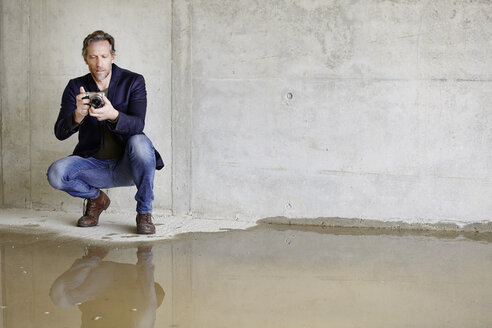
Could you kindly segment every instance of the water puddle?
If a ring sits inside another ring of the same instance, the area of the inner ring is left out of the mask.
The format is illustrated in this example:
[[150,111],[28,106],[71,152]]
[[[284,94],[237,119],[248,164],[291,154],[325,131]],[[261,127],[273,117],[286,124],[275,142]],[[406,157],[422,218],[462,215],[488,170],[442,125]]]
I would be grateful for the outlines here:
[[29,327],[287,327],[492,327],[492,245],[488,234],[455,234],[403,233],[373,230],[302,228],[287,226],[260,225],[249,230],[212,233],[192,233],[164,242],[135,244],[129,239],[127,243],[88,245],[80,241],[45,235],[22,235],[0,231],[0,328]]

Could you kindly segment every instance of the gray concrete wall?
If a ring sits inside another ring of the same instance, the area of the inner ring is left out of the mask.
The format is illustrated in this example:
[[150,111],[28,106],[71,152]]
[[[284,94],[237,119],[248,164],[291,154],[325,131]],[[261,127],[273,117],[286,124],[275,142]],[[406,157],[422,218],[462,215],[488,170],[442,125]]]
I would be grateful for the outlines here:
[[335,216],[389,220],[399,218],[411,222],[450,220],[460,221],[490,220],[492,188],[492,142],[490,105],[492,68],[489,54],[492,49],[492,1],[264,1],[231,1],[195,0],[193,8],[193,128],[192,207],[195,213],[233,217],[275,216],[300,217]]
[[[490,52],[492,48],[492,1],[457,1],[334,1],[307,0],[237,1],[203,0],[164,1],[148,0],[143,2],[117,1],[83,3],[85,8],[97,7],[111,14],[99,25],[79,14],[79,3],[72,1],[2,1],[2,143],[3,205],[8,206],[73,209],[80,203],[48,187],[44,173],[50,162],[70,152],[75,141],[61,143],[54,138],[52,128],[58,109],[61,91],[69,78],[87,72],[80,55],[81,38],[98,27],[109,31],[117,38],[117,63],[146,75],[150,103],[146,130],[169,164],[156,178],[156,209],[162,213],[191,214],[195,217],[253,219],[273,216],[302,217],[332,216],[381,220],[401,220],[412,223],[445,221],[464,222],[490,220],[492,188],[492,164],[489,100],[492,96]],[[111,190],[116,209],[133,209],[133,189]]]
[[[111,33],[116,39],[116,63],[120,66],[143,74],[146,79],[148,98],[148,111],[145,130],[170,168],[171,156],[171,26],[171,1],[139,1],[138,5],[130,1],[109,1],[103,2],[91,0],[85,2],[53,0],[47,1],[18,1],[4,0],[3,4],[2,21],[2,126],[3,202],[6,206],[69,210],[83,208],[80,201],[50,187],[46,179],[46,170],[52,162],[71,153],[76,142],[76,136],[72,136],[68,141],[60,142],[54,137],[53,128],[60,106],[61,94],[69,79],[88,73],[81,54],[82,39],[96,29],[102,29]],[[170,212],[171,204],[171,170],[167,169],[156,174],[156,195],[155,206],[158,211]],[[113,210],[135,213],[135,203],[133,199],[135,188],[121,188],[110,191]]]

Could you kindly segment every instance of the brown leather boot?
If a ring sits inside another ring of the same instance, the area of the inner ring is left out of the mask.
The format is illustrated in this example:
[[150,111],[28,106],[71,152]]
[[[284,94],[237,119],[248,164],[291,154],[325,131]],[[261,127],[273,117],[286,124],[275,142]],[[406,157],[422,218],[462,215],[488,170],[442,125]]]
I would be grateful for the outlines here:
[[77,221],[77,226],[82,227],[89,227],[96,226],[98,223],[99,216],[102,212],[108,208],[110,204],[110,200],[108,196],[101,190],[99,196],[94,199],[87,199],[87,203],[85,211],[83,216]]
[[137,234],[154,234],[155,232],[155,227],[153,223],[152,222],[152,216],[151,212],[146,214],[137,214],[136,218],[137,228]]

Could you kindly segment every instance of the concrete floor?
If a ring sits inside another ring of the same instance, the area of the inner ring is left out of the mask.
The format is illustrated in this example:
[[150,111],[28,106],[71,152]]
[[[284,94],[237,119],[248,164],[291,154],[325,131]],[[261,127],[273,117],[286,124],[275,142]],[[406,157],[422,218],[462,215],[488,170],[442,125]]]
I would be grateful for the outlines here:
[[0,245],[1,249],[0,327],[276,327],[492,327],[492,241],[490,233],[424,232],[381,229],[308,227],[220,221],[205,221],[171,218],[159,218],[158,233],[154,237],[137,236],[132,233],[133,219],[107,216],[100,227],[87,229],[75,228],[73,219],[59,213],[16,211],[1,211]]
[[123,214],[111,214],[104,212],[100,215],[99,226],[88,228],[78,228],[75,223],[82,214],[82,210],[77,213],[71,213],[51,211],[37,211],[18,209],[1,209],[0,214],[0,227],[10,231],[29,232],[34,234],[49,233],[55,234],[59,238],[66,237],[78,238],[90,243],[107,244],[126,243],[130,238],[132,242],[155,241],[168,239],[184,233],[195,232],[214,232],[226,229],[245,229],[255,225],[253,222],[218,220],[200,220],[187,217],[171,217],[155,216],[153,221],[156,226],[156,235],[136,235],[135,213]]

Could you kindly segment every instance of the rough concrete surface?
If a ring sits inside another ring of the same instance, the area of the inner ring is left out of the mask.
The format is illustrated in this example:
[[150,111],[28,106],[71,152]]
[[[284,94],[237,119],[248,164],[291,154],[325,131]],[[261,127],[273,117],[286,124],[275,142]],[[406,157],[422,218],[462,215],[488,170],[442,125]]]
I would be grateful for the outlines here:
[[220,1],[195,1],[193,33],[194,100],[193,197],[194,212],[206,215],[312,217],[327,216],[367,218],[377,220],[477,221],[490,220],[492,183],[490,179],[491,145],[488,104],[491,94],[490,81],[492,66],[484,50],[492,48],[492,7],[489,1],[452,2],[444,1],[271,1],[265,6],[233,2],[223,7]]
[[[81,6],[78,1],[2,1],[2,22],[1,45],[3,53],[2,60],[2,120],[3,206],[22,207],[41,209],[73,210],[79,207],[79,201],[50,187],[46,178],[46,170],[52,162],[71,153],[76,143],[76,135],[63,142],[55,139],[53,127],[60,107],[61,94],[69,79],[89,73],[81,55],[82,42],[85,36],[97,29],[107,30],[115,37],[116,63],[122,67],[141,73],[145,77],[148,96],[147,117],[145,131],[162,155],[169,168],[172,159],[171,142],[171,98],[170,91],[171,49],[170,42],[171,10],[170,1],[142,1],[137,5],[127,1],[109,2],[88,1]],[[160,196],[155,198],[155,207],[169,210],[171,206],[171,171],[167,169],[155,175],[155,192]],[[113,205],[123,210],[135,209],[134,192],[130,187],[111,190]],[[91,19],[91,8],[97,8],[97,13],[112,13],[105,19]],[[143,34],[135,33],[134,28],[145,21],[148,22]],[[121,22],[133,22],[128,25]]]
[[54,233],[57,238],[71,238],[94,244],[109,244],[135,242],[153,242],[170,239],[184,233],[203,232],[217,232],[232,229],[246,229],[256,224],[250,222],[227,220],[200,220],[189,217],[178,217],[154,216],[153,222],[156,226],[156,233],[152,235],[136,235],[135,213],[126,214],[111,214],[105,213],[101,214],[98,227],[82,228],[76,226],[77,219],[81,216],[81,213],[56,211],[36,211],[24,209],[5,209],[0,211],[0,229],[4,231],[9,230],[15,232],[38,234]]
[[290,226],[294,229],[310,229],[310,227],[350,229],[351,233],[357,234],[358,229],[367,233],[372,230],[376,234],[389,234],[397,232],[406,233],[424,232],[429,233],[440,233],[473,234],[472,239],[491,239],[492,224],[488,222],[459,225],[453,222],[423,223],[410,223],[401,221],[383,222],[378,220],[335,218],[296,218],[276,217],[264,218],[255,222],[238,220],[210,219],[197,219],[190,216],[179,216],[155,215],[153,221],[156,226],[156,235],[136,235],[135,215],[131,212],[127,214],[122,212],[116,213],[103,212],[97,227],[81,228],[76,226],[77,219],[81,216],[81,212],[45,211],[37,211],[26,209],[2,209],[0,213],[0,230],[7,231],[34,234],[48,234],[53,235],[52,239],[72,239],[91,244],[109,245],[148,242],[155,242],[172,239],[181,235],[191,233],[202,233],[249,229],[258,225],[279,225]]
[[[82,6],[112,13],[96,24],[76,1],[7,0],[1,1],[1,110],[2,206],[71,211],[80,206],[78,201],[49,187],[44,173],[51,162],[72,152],[76,137],[63,143],[54,139],[52,127],[57,114],[61,92],[69,79],[87,72],[79,52],[83,36],[101,27],[116,36],[117,63],[146,76],[149,102],[146,131],[164,157],[167,167],[156,175],[156,211],[171,215],[255,222],[258,218],[283,216],[293,218],[344,217],[380,221],[431,224],[448,221],[459,225],[492,221],[492,139],[490,103],[491,96],[492,1],[357,0],[353,1],[288,0],[256,1],[189,0],[185,1],[88,1]],[[123,211],[134,210],[133,188],[112,189],[113,205]]]

